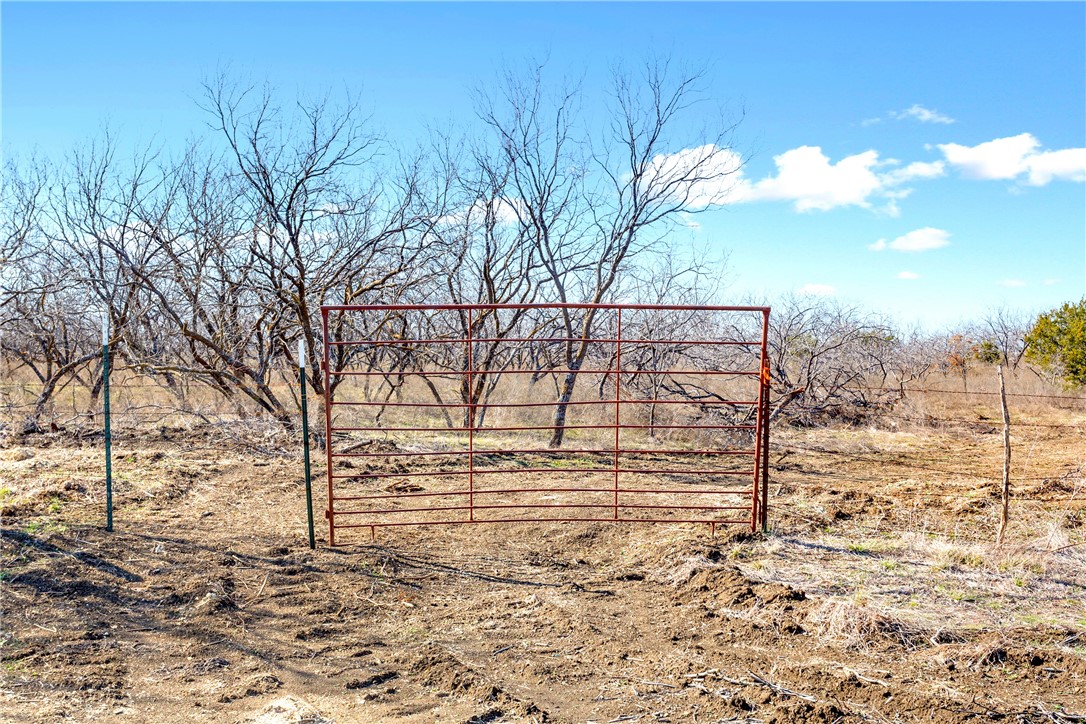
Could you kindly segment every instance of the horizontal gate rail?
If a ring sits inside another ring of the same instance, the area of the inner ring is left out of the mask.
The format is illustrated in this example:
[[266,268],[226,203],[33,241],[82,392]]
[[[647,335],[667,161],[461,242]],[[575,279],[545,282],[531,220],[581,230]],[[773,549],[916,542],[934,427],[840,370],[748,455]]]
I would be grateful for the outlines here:
[[[601,454],[601,450],[595,449],[508,449],[474,450],[475,455],[508,455],[521,454],[564,455],[577,453],[584,454]],[[671,450],[662,447],[661,449],[643,450],[628,449],[621,451],[625,454],[677,454],[700,455],[754,455],[753,450],[685,450],[681,449]],[[333,457],[408,457],[463,456],[463,452],[436,451],[432,452],[388,452],[366,453],[333,453]]]
[[[336,546],[336,530],[473,523],[579,522],[672,523],[765,527],[768,477],[768,307],[576,304],[409,305],[329,305],[322,308],[328,543]],[[569,328],[596,328],[591,337],[553,333],[557,323]],[[500,318],[508,310],[518,315],[503,329]],[[595,324],[580,325],[578,315],[593,314]]]
[[[436,343],[445,344],[456,343],[463,344],[468,342],[483,343],[509,342],[522,343],[560,343],[585,341],[580,337],[539,337],[517,338],[508,337],[498,338],[479,337],[470,339],[446,338],[402,340],[333,341],[328,342],[330,346],[406,346],[432,344]],[[756,347],[761,343],[752,341],[716,340],[662,340],[620,339],[601,337],[593,337],[588,341],[599,344],[614,344],[620,342],[627,344],[709,345]]]
[[[748,376],[757,377],[761,374],[756,371],[713,371],[691,370],[673,370],[668,374],[696,376],[704,375],[717,376]],[[408,371],[399,374],[428,377],[470,376],[479,372],[466,369],[465,371],[438,371],[434,372]],[[330,373],[334,376],[386,376],[390,373],[379,371],[339,371]],[[593,374],[614,375],[620,371],[615,369],[578,369],[576,374],[587,375]],[[620,370],[623,375],[660,374],[657,370]],[[538,374],[537,370],[505,370],[500,374]]]

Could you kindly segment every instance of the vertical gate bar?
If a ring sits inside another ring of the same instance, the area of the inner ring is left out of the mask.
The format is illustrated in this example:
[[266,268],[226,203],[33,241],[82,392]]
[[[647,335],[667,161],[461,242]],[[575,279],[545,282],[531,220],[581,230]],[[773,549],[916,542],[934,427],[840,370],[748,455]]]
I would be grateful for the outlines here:
[[615,392],[614,451],[614,520],[618,520],[619,486],[619,462],[621,411],[621,372],[622,310],[620,306],[617,310],[616,339]]
[[324,392],[326,472],[327,478],[327,508],[325,514],[328,524],[328,542],[330,547],[335,547],[333,489],[332,446],[331,403],[332,399],[330,385],[330,350],[328,324],[328,310],[322,309],[322,337],[323,343],[322,360]]
[[468,456],[469,460],[469,472],[468,476],[469,490],[469,521],[474,521],[474,440],[475,412],[473,396],[473,377],[474,367],[472,334],[473,330],[473,310],[469,307],[467,311],[467,361],[468,365],[467,376],[468,383],[467,392],[467,402],[469,446]]
[[762,362],[760,379],[762,407],[762,428],[761,460],[756,460],[756,464],[760,462],[762,469],[760,484],[761,489],[760,516],[760,524],[764,533],[768,527],[769,445],[769,424],[770,372],[768,358],[768,329],[770,312],[767,308],[763,313]]

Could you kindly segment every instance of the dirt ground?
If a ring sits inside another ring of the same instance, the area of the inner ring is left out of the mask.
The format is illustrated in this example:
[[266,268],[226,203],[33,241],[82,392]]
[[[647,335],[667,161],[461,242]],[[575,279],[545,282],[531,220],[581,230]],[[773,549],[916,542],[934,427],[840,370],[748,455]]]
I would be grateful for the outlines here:
[[116,506],[114,533],[102,530],[101,442],[43,435],[0,451],[2,646],[2,719],[7,721],[274,722],[608,722],[1081,721],[1086,712],[1086,544],[1086,412],[1061,409],[1033,416],[1039,426],[1015,432],[1015,499],[1007,545],[994,546],[1001,436],[980,414],[972,424],[774,431],[770,531],[765,535],[684,525],[541,524],[427,527],[360,533],[335,549],[307,547],[299,456],[275,456],[202,444],[196,435],[170,440],[123,436],[115,442]]

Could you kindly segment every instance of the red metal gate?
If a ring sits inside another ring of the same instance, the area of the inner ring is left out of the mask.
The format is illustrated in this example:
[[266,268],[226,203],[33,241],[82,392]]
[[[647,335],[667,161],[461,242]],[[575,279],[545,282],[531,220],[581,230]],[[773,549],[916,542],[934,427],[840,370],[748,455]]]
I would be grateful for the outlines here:
[[768,469],[768,367],[766,353],[769,307],[544,304],[506,305],[383,305],[322,307],[328,542],[335,546],[337,530],[430,524],[595,521],[745,524],[755,530],[766,525]]

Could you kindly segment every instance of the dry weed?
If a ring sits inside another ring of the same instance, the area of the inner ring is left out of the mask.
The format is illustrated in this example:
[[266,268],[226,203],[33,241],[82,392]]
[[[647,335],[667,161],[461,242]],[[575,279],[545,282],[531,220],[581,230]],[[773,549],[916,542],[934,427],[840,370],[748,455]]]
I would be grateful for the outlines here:
[[930,641],[932,634],[921,626],[908,622],[877,609],[875,604],[862,595],[858,597],[828,599],[808,613],[807,619],[812,631],[821,638],[848,649],[857,650],[869,650],[889,644],[913,650]]
[[671,564],[661,567],[650,576],[650,580],[664,583],[674,587],[680,586],[689,582],[695,574],[702,570],[721,567],[719,563],[714,562],[704,555],[696,554],[683,559],[676,564]]
[[962,646],[958,651],[958,661],[971,670],[981,670],[1004,663],[1008,657],[1008,649],[1015,644],[1004,635],[998,635],[990,637]]

